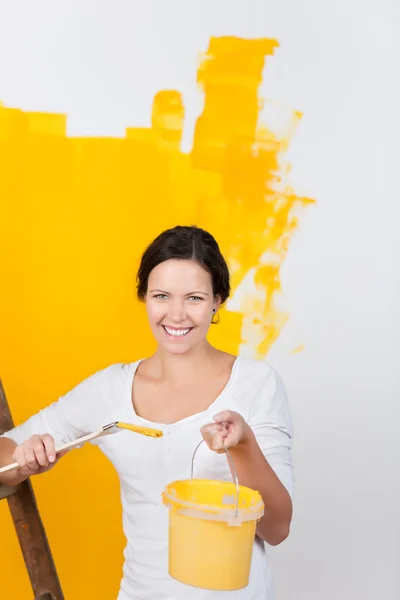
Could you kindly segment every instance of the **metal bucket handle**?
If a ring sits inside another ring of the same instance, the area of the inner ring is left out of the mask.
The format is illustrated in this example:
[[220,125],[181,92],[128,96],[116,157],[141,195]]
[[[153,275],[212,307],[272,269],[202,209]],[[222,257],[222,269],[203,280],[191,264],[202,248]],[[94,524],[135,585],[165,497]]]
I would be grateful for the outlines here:
[[[229,464],[233,481],[236,487],[236,501],[235,518],[239,517],[238,516],[239,506],[239,492],[240,488],[236,470],[235,465],[228,448],[224,444],[224,449],[228,463]],[[192,456],[191,467],[191,479],[193,479],[194,463],[195,456],[198,449],[205,440],[203,438],[198,444],[195,449]]]

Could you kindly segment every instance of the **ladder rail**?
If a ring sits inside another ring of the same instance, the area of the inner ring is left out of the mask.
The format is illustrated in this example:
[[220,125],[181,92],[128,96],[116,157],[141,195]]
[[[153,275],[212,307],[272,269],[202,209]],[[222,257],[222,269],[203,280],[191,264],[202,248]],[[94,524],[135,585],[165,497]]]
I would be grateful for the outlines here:
[[[44,527],[39,512],[31,482],[28,478],[17,486],[12,487],[0,485],[0,500],[6,497],[11,514],[33,591],[35,600],[64,600],[63,594]],[[14,425],[3,386],[0,379],[0,434],[12,429]]]

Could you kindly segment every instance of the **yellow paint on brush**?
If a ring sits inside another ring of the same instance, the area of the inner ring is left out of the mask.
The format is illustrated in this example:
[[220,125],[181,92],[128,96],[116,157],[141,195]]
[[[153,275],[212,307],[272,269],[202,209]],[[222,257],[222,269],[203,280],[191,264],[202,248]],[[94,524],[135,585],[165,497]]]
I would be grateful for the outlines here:
[[[110,364],[147,357],[155,348],[143,307],[134,300],[134,277],[143,248],[164,229],[178,224],[197,224],[213,232],[232,270],[232,298],[221,316],[221,324],[211,327],[209,340],[232,354],[241,351],[263,357],[277,339],[288,317],[278,304],[281,288],[280,271],[303,208],[310,200],[296,195],[287,182],[290,169],[284,157],[301,114],[288,109],[285,126],[278,131],[264,121],[270,107],[258,94],[266,56],[268,60],[277,46],[276,40],[252,40],[224,37],[212,38],[198,70],[198,83],[204,94],[204,108],[195,127],[193,147],[189,154],[180,151],[185,112],[180,91],[162,89],[154,98],[151,128],[127,128],[125,139],[67,137],[65,115],[34,113],[0,106],[0,353],[1,375],[16,423],[21,422],[94,372]],[[84,448],[88,460],[82,460],[82,453],[72,453],[47,475],[34,479],[34,485],[66,597],[104,599],[117,597],[125,541],[120,527],[119,481],[109,462],[92,447]],[[7,576],[2,579],[2,595],[23,598],[32,595],[6,503],[0,502],[1,531],[0,563]],[[60,527],[59,497],[69,503]],[[76,530],[80,530],[80,543],[76,544]],[[107,520],[107,529],[97,525]]]
[[155,429],[146,427],[138,426],[121,422],[117,422],[116,427],[127,430],[147,436],[155,438],[159,438],[163,436],[163,431]]

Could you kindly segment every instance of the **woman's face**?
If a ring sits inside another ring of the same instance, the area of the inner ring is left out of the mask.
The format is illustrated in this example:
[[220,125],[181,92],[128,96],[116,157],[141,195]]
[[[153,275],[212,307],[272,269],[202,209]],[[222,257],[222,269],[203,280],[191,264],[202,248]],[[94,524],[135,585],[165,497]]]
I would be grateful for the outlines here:
[[195,262],[189,260],[171,259],[157,265],[150,273],[145,301],[150,325],[153,333],[160,347],[175,354],[182,354],[204,343],[213,315],[213,308],[218,308],[220,302],[213,295],[211,275]]

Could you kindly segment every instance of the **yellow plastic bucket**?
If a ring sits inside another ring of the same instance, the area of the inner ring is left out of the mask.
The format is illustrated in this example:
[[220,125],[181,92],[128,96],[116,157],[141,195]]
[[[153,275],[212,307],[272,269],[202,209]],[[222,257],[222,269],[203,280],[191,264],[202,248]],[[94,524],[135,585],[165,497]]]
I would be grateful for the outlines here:
[[264,505],[260,494],[256,491],[234,483],[214,480],[190,479],[171,483],[164,490],[162,496],[164,505],[169,508],[169,573],[171,577],[185,584],[204,589],[223,591],[240,590],[248,585],[256,526],[257,521],[264,515]]

